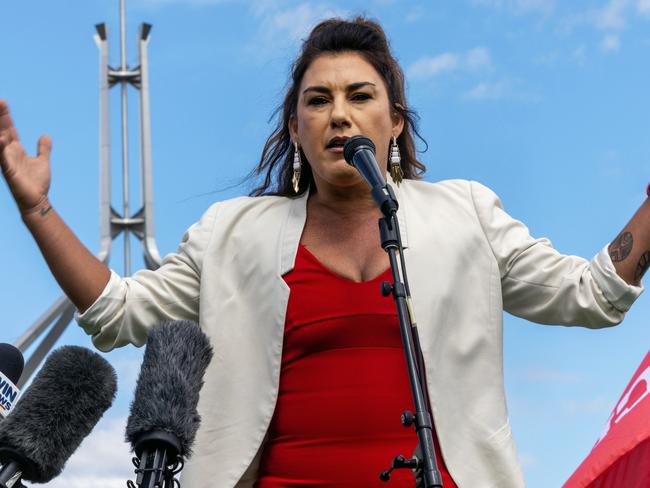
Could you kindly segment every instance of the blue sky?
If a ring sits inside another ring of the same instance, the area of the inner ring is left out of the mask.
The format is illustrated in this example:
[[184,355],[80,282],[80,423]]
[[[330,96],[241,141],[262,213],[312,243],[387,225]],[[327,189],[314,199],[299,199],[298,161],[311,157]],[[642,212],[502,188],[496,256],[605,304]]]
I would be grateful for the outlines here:
[[[256,163],[270,127],[268,117],[280,101],[289,67],[301,40],[319,18],[364,13],[382,22],[406,74],[410,103],[420,113],[422,133],[430,147],[420,158],[428,166],[427,181],[462,178],[478,180],[497,191],[510,214],[526,223],[534,236],[548,236],[561,252],[590,258],[617,234],[643,200],[650,173],[650,0],[555,1],[551,0],[321,1],[128,0],[127,41],[129,65],[136,64],[136,28],[141,21],[152,23],[150,62],[156,234],[161,253],[173,252],[184,231],[213,201],[247,193],[249,185],[234,186]],[[36,0],[4,3],[0,15],[4,46],[0,68],[0,97],[8,100],[25,145],[33,152],[38,135],[48,132],[54,140],[51,201],[89,249],[98,251],[98,55],[92,38],[96,22],[108,22],[112,65],[119,64],[118,0],[85,2]],[[540,326],[505,315],[505,375],[510,418],[529,487],[558,486],[573,472],[598,437],[610,411],[648,349],[650,300],[642,295],[620,327],[600,331]],[[1,341],[13,342],[61,293],[22,223],[4,183],[0,187],[0,253],[3,259],[0,302],[5,317]],[[53,486],[80,487],[100,474],[107,486],[119,486],[131,472],[129,457],[121,446],[123,427],[142,351],[129,347],[106,355],[121,375],[117,402]],[[130,95],[132,208],[138,207],[137,97]],[[118,91],[113,89],[114,206],[121,208]],[[87,337],[72,325],[60,342],[91,345]],[[122,273],[122,241],[113,244],[112,267]]]

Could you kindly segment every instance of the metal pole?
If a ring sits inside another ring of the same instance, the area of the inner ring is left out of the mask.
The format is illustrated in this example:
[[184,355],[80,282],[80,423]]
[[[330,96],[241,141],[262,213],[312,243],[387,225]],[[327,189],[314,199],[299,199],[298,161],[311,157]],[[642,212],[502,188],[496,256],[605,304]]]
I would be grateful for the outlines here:
[[97,33],[94,38],[99,51],[99,183],[99,211],[100,233],[100,250],[97,257],[101,261],[108,265],[110,258],[111,246],[113,238],[111,220],[113,216],[111,202],[112,198],[111,193],[110,119],[109,121],[110,99],[109,93],[111,86],[109,75],[109,52],[107,36],[108,36],[106,23],[96,24]]
[[[138,38],[139,42],[140,66],[132,70],[128,69],[126,62],[126,49],[125,0],[120,0],[121,46],[121,58],[119,68],[110,68],[106,24],[96,24],[95,40],[100,52],[99,143],[100,213],[100,247],[98,258],[108,265],[112,241],[123,231],[125,235],[125,277],[130,273],[130,233],[142,241],[145,261],[148,270],[160,267],[161,259],[155,240],[153,221],[153,197],[150,119],[147,46],[151,24],[142,24]],[[59,338],[72,319],[75,306],[63,295],[36,320],[14,344],[24,353],[40,336],[45,336],[29,357],[19,384],[24,385]],[[127,87],[128,83],[141,92],[141,166],[143,207],[133,216],[129,216],[129,178],[127,108]],[[122,138],[124,214],[120,215],[111,204],[111,189],[109,115],[109,90],[119,82],[121,87],[122,103]]]
[[140,27],[138,44],[140,63],[140,91],[141,149],[142,212],[144,220],[142,240],[145,262],[149,269],[157,269],[161,263],[160,255],[155,240],[153,209],[154,204],[152,174],[152,149],[149,92],[148,51],[149,36],[152,26],[144,22]]
[[[122,77],[121,84],[122,127],[122,149],[123,171],[123,218],[128,219],[130,215],[129,212],[129,172],[128,149],[127,103],[127,80]],[[126,57],[126,43],[125,39],[126,35],[125,20],[125,0],[120,0],[121,39],[121,72],[127,72]],[[125,267],[124,276],[130,275],[130,258],[129,231],[128,227],[124,227],[124,253]]]

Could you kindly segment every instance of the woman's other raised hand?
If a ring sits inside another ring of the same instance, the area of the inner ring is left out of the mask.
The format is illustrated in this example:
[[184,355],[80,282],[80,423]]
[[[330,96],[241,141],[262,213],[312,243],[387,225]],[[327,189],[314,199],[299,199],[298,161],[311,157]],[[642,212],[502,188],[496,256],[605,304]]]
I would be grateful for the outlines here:
[[45,135],[40,137],[37,144],[37,155],[34,157],[27,154],[19,139],[18,133],[13,123],[7,103],[0,99],[0,165],[5,179],[22,215],[36,211],[46,201],[51,181],[50,156],[52,145],[51,139]]

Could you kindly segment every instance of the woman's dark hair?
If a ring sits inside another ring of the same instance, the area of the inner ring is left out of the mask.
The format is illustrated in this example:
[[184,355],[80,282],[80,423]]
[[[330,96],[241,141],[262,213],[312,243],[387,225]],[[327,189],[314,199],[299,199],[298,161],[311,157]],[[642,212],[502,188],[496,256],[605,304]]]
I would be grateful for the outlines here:
[[[416,179],[421,177],[426,168],[416,157],[414,134],[426,143],[419,133],[416,124],[418,117],[415,111],[409,109],[406,99],[403,73],[395,58],[391,54],[389,44],[383,29],[377,22],[358,16],[350,21],[336,18],[325,20],[318,24],[303,43],[301,53],[292,66],[288,89],[283,102],[273,113],[272,118],[277,118],[277,125],[266,141],[260,160],[254,174],[264,175],[261,184],[251,192],[252,196],[269,195],[296,196],[291,183],[293,172],[293,147],[288,127],[290,118],[296,113],[300,87],[304,74],[312,62],[321,55],[345,52],[356,52],[365,58],[381,76],[385,82],[391,107],[403,117],[405,126],[397,141],[401,156],[404,178]],[[313,178],[311,168],[301,151],[303,162],[298,194],[305,193]]]

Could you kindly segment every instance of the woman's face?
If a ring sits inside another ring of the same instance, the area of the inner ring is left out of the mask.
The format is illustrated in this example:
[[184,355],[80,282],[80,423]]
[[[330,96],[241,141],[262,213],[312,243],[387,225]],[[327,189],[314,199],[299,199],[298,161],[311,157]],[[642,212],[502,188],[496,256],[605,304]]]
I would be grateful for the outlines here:
[[302,149],[311,166],[317,189],[327,184],[336,187],[347,187],[365,184],[356,169],[348,165],[344,160],[342,145],[347,138],[356,135],[363,135],[370,138],[376,146],[376,159],[381,167],[387,160],[390,143],[393,136],[397,137],[403,129],[403,119],[390,105],[386,87],[381,76],[359,53],[348,52],[317,57],[306,70],[299,90],[296,114],[291,118],[289,126],[291,137]]

